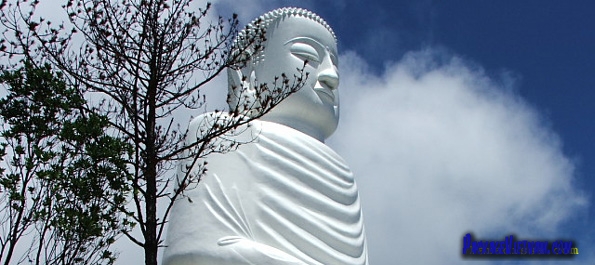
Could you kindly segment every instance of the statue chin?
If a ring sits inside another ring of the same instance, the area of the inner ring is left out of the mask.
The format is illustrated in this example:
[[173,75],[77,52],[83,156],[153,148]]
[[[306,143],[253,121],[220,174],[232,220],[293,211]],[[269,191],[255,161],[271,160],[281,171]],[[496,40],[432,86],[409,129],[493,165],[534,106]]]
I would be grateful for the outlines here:
[[335,132],[338,124],[338,117],[320,114],[321,115],[315,116],[311,115],[307,117],[304,116],[306,115],[298,116],[283,115],[283,113],[275,112],[272,111],[263,116],[261,120],[277,123],[290,127],[318,140],[322,142]]

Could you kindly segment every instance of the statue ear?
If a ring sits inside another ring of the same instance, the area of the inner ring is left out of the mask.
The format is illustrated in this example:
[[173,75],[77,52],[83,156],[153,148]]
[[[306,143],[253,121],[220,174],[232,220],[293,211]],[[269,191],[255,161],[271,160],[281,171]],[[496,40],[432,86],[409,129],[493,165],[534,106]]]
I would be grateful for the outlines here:
[[256,74],[253,68],[248,66],[238,69],[228,68],[228,103],[230,111],[237,110],[241,112],[255,108],[257,108],[258,103],[256,97],[256,85],[257,79]]

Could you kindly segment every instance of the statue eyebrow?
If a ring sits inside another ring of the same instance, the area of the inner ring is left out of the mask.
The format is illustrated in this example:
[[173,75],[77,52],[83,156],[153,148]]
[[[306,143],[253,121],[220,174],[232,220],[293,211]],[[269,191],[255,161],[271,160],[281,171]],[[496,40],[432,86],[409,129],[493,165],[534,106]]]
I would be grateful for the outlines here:
[[312,38],[308,37],[296,37],[286,42],[285,45],[286,45],[293,42],[300,41],[305,41],[314,43],[318,45],[319,47],[323,48],[327,47],[318,41]]
[[323,49],[328,50],[330,51],[330,47],[329,49],[328,46],[321,43],[317,40],[309,37],[296,37],[286,42],[284,45],[298,41],[304,41],[316,44],[319,48]]
[[317,40],[309,37],[298,37],[291,39],[283,44],[285,45],[299,41],[304,41],[308,44],[313,44],[317,45],[320,49],[328,51],[330,55],[333,60],[333,62],[336,66],[337,58],[335,52],[331,52],[331,50],[328,46],[324,45]]

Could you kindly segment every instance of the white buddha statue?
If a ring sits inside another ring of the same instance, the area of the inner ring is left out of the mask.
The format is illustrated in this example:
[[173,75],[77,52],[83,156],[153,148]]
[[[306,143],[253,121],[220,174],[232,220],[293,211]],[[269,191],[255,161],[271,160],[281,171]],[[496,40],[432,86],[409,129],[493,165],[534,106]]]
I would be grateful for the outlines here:
[[[297,8],[284,8],[272,11],[262,16],[260,26],[266,27],[266,42],[263,50],[240,69],[229,71],[231,105],[240,104],[244,97],[235,98],[243,76],[249,77],[249,85],[270,81],[282,73],[293,74],[307,62],[304,71],[310,73],[301,89],[288,97],[268,113],[235,136],[238,141],[251,141],[226,154],[214,153],[207,156],[208,171],[196,188],[185,192],[189,200],[178,200],[172,209],[164,258],[164,265],[219,264],[367,264],[367,250],[359,197],[352,173],[341,157],[323,143],[334,132],[338,124],[339,110],[337,48],[335,35],[324,20],[309,11]],[[197,135],[198,126],[207,118],[200,116],[190,124],[190,135]],[[189,137],[188,142],[197,141],[194,137]]]

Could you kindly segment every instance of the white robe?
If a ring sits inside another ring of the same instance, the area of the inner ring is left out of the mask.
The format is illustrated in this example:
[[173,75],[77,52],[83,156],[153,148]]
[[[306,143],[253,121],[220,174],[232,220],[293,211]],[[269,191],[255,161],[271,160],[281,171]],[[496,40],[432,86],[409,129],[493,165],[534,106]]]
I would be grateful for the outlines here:
[[192,202],[186,199],[177,201],[171,214],[164,259],[164,265],[204,264],[367,264],[367,250],[359,197],[352,173],[340,156],[323,143],[301,132],[286,126],[270,122],[256,121],[245,134],[257,135],[255,141],[240,146],[237,150],[224,154],[212,154],[207,157],[208,171],[197,188],[186,193]]

